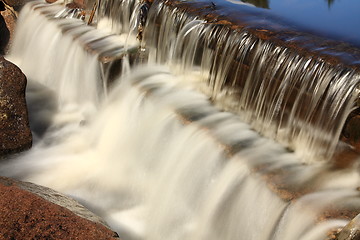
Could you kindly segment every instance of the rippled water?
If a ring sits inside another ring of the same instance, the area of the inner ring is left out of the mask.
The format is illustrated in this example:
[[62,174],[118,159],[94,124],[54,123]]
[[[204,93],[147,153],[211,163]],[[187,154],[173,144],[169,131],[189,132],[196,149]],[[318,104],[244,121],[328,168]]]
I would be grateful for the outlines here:
[[360,48],[360,31],[358,31],[360,20],[360,1],[356,0],[240,0],[242,1],[263,8],[269,9],[270,12],[285,19],[295,26],[313,33],[331,38],[348,42]]

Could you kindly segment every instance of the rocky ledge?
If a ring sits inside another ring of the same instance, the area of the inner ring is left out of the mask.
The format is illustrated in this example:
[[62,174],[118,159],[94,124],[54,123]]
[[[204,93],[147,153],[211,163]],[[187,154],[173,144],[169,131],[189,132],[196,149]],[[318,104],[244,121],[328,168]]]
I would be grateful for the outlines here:
[[31,147],[32,143],[32,136],[29,124],[27,107],[25,97],[25,90],[27,82],[26,76],[23,73],[16,65],[6,60],[2,55],[7,53],[12,37],[15,24],[15,14],[12,7],[0,0],[0,79],[0,157],[25,150]]
[[107,227],[99,218],[75,201],[51,189],[40,186],[30,183],[22,182],[7,178],[0,177],[0,239],[54,239],[103,240],[119,240],[118,235]]
[[32,143],[32,137],[29,125],[28,114],[25,97],[25,91],[27,80],[25,76],[19,68],[11,62],[7,61],[4,57],[0,56],[0,140],[0,156],[25,150],[31,147]]

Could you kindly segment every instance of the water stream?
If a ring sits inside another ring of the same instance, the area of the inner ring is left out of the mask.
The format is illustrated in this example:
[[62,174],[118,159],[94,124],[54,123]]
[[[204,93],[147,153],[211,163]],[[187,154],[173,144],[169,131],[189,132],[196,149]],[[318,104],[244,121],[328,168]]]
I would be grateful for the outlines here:
[[[354,81],[351,72],[334,73],[329,66],[311,59],[299,59],[282,49],[254,39],[245,32],[237,39],[227,30],[205,25],[203,21],[173,12],[166,14],[160,5],[149,12],[149,20],[142,45],[148,55],[148,60],[128,69],[128,61],[124,60],[126,70],[108,89],[99,56],[110,49],[126,49],[134,43],[125,42],[135,37],[130,34],[119,38],[100,29],[106,29],[121,34],[125,28],[114,23],[108,15],[99,20],[98,30],[76,19],[53,19],[61,7],[56,5],[50,6],[36,2],[25,6],[18,21],[17,33],[11,54],[7,57],[19,65],[28,77],[27,101],[29,105],[32,130],[36,140],[33,148],[29,151],[13,157],[1,165],[0,174],[40,184],[72,196],[99,215],[125,240],[227,239],[264,240],[321,240],[346,225],[349,219],[337,214],[328,214],[335,209],[360,210],[359,193],[356,189],[360,179],[356,168],[333,169],[327,161],[314,161],[310,164],[303,164],[303,154],[294,154],[270,138],[265,138],[252,128],[264,128],[271,132],[278,130],[269,119],[273,118],[263,111],[261,104],[278,101],[281,106],[279,95],[287,95],[280,90],[265,89],[271,82],[260,82],[265,70],[272,67],[265,64],[264,69],[252,69],[246,78],[258,83],[257,92],[265,92],[257,98],[249,88],[239,100],[241,110],[236,114],[220,110],[211,101],[229,93],[227,88],[224,94],[222,84],[230,73],[229,65],[224,56],[235,56],[244,62],[247,47],[254,50],[253,57],[256,62],[272,62],[262,58],[270,58],[280,72],[289,78],[290,84],[299,85],[302,93],[309,88],[320,92],[329,81],[342,86],[333,93],[324,94],[339,104],[337,99],[349,91],[339,109],[331,112],[337,123],[344,121],[345,114],[352,108]],[[212,41],[223,41],[224,55],[213,54],[216,49],[202,49],[203,44],[211,45]],[[296,131],[290,127],[297,115],[294,109],[287,121],[284,136]],[[165,24],[159,30],[150,32],[152,21],[161,15]],[[329,131],[327,126],[321,126],[316,135],[327,134],[331,137],[337,136],[339,130]],[[292,83],[290,77],[300,75],[297,65],[308,70],[298,83]],[[224,42],[232,37],[243,54],[231,51],[231,47]],[[313,84],[307,82],[307,77],[325,75],[324,80]],[[85,50],[88,45],[96,46],[96,51]],[[254,115],[258,121],[248,125]],[[301,130],[308,125],[305,117]],[[281,66],[287,64],[291,66],[281,71]],[[135,19],[129,14],[123,14],[128,19]],[[327,152],[332,146],[320,150]],[[312,146],[318,139],[310,140]],[[324,97],[322,92],[315,99]],[[176,26],[171,32],[169,26]],[[296,99],[294,105],[301,105]],[[216,39],[220,34],[224,39]],[[307,69],[311,64],[313,71]]]
[[[331,158],[336,149],[344,121],[355,105],[360,77],[355,71],[338,66],[334,67],[320,58],[307,57],[269,41],[263,40],[255,36],[245,29],[240,32],[225,27],[221,24],[209,24],[181,10],[170,8],[160,1],[153,4],[154,10],[149,12],[148,25],[145,29],[144,38],[145,45],[150,48],[150,60],[172,65],[180,73],[197,75],[198,88],[224,109],[237,113],[241,113],[242,119],[263,135],[276,140],[291,148],[307,162]],[[158,21],[163,23],[158,27]]]

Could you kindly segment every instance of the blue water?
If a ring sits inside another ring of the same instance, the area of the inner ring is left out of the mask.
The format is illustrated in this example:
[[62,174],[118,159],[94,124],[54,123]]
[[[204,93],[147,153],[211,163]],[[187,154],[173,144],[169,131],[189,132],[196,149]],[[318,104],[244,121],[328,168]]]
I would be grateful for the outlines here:
[[353,44],[360,48],[360,0],[282,0],[243,0],[244,2],[248,2],[258,6],[262,6],[267,5],[271,12],[283,18],[291,24],[296,25],[297,27],[305,29],[313,33],[337,40],[342,40]]

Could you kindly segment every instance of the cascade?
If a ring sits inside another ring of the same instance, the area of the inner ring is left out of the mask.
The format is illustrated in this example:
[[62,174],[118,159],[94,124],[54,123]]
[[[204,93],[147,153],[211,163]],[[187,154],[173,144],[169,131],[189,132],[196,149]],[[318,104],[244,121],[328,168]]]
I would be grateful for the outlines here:
[[[225,20],[213,23],[190,12],[160,0],[152,3],[140,3],[134,0],[100,1],[96,24],[88,25],[71,13],[65,14],[62,4],[51,4],[35,1],[24,6],[19,17],[17,33],[9,58],[23,69],[29,80],[27,96],[32,130],[37,139],[33,148],[0,164],[0,175],[9,176],[47,186],[73,197],[103,218],[125,240],[229,239],[266,240],[326,240],[342,230],[360,211],[360,205],[358,161],[351,162],[348,166],[339,167],[330,159],[339,146],[340,133],[347,117],[356,106],[358,84],[360,77],[356,68],[348,64],[334,66],[326,60],[295,52],[289,48],[260,37],[249,29],[234,30]],[[38,124],[45,124],[39,132]],[[41,109],[31,107],[40,104]]]
[[[355,106],[360,77],[358,72],[351,69],[331,65],[319,58],[303,56],[271,41],[262,39],[247,30],[236,31],[221,24],[209,24],[204,21],[197,20],[180,10],[175,12],[163,2],[159,2],[149,14],[148,26],[144,32],[145,44],[156,48],[156,60],[163,62],[170,62],[181,67],[180,72],[194,72],[200,74],[200,81],[206,82],[201,88],[212,100],[226,110],[241,113],[244,121],[251,123],[252,127],[266,136],[275,139],[294,150],[309,161],[331,157],[335,151],[342,128],[346,118]],[[160,27],[156,26],[159,22],[165,22]],[[145,31],[149,28],[149,34]]]

